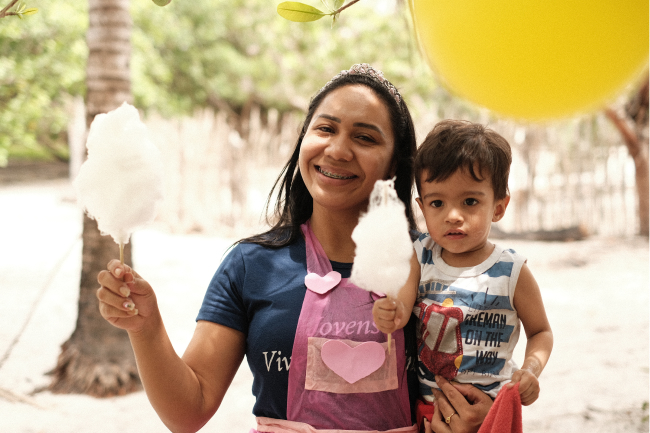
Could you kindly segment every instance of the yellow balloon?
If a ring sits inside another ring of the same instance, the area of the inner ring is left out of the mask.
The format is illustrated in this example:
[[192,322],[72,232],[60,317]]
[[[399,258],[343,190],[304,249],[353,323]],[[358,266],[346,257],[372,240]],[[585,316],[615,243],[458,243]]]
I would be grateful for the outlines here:
[[649,0],[411,0],[410,4],[418,39],[430,65],[443,84],[459,96],[510,118],[537,121],[555,119],[598,109],[618,95],[647,69],[649,48]]

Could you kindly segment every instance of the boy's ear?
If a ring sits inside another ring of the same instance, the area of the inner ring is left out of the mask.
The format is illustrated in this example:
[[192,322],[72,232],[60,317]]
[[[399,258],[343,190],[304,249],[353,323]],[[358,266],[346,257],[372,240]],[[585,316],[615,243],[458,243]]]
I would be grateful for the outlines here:
[[415,199],[418,204],[421,211],[423,212],[423,203],[420,197],[418,197]]
[[495,204],[495,207],[493,215],[492,222],[497,222],[502,219],[505,214],[505,212],[510,200],[510,196],[508,194],[505,198],[497,200]]

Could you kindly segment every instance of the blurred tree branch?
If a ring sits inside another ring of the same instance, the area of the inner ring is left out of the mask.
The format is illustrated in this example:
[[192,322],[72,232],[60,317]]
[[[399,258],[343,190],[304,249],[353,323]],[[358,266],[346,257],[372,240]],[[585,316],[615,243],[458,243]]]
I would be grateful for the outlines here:
[[604,113],[610,119],[621,135],[622,139],[634,161],[635,167],[635,176],[638,199],[640,227],[640,235],[650,236],[650,209],[649,146],[648,127],[649,83],[648,74],[645,79],[629,100],[624,109],[624,115],[619,115],[615,109],[607,108]]
[[300,2],[290,1],[286,1],[278,5],[277,10],[278,14],[289,21],[300,22],[306,22],[315,21],[325,16],[332,16],[332,25],[336,22],[337,18],[341,12],[359,1],[360,0],[352,0],[343,6],[344,0],[334,0],[331,5],[328,0],[321,0],[328,11],[327,13],[309,5]]
[[1,10],[0,11],[0,18],[4,17],[7,15],[7,11],[12,7],[19,1],[17,0],[12,0],[6,7]]
[[[0,18],[3,18],[7,16],[17,16],[22,19],[25,15],[31,15],[37,12],[39,10],[36,8],[27,8],[25,4],[19,0],[11,0],[9,4],[0,11]],[[9,10],[16,5],[15,10],[11,11]]]
[[348,3],[334,11],[334,14],[338,14],[345,9],[351,6],[359,1],[360,0],[353,0]]

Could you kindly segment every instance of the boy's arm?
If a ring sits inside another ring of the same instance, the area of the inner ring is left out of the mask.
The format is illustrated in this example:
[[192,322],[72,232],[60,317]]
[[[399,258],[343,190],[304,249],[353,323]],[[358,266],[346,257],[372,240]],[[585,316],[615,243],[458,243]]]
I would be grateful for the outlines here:
[[524,362],[520,370],[513,374],[511,388],[515,383],[520,382],[519,390],[523,406],[534,402],[539,394],[539,384],[537,379],[546,365],[553,347],[553,337],[550,325],[547,318],[539,287],[529,268],[524,263],[515,289],[514,306],[524,327],[527,338]]
[[414,251],[410,263],[411,267],[409,276],[406,283],[399,291],[397,298],[383,298],[376,301],[373,307],[373,316],[376,326],[380,331],[388,334],[402,328],[407,324],[415,302],[420,278],[420,264]]

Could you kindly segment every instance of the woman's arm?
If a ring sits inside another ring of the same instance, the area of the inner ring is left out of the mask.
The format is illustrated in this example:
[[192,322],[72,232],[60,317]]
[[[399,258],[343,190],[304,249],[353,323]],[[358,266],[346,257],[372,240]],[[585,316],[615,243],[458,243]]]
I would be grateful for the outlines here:
[[127,330],[132,344],[140,376],[149,400],[163,422],[172,432],[194,432],[200,429],[212,416],[218,408],[244,356],[245,348],[245,338],[243,333],[221,325],[202,321],[198,323],[190,344],[182,358],[177,355],[166,332],[153,290],[148,283],[128,267],[112,260],[108,266],[108,270],[100,272],[98,280],[102,286],[96,295],[100,301],[100,312],[104,318],[119,328]]
[[191,341],[182,358],[176,354],[163,328],[160,334],[141,333],[137,334],[129,333],[136,357],[139,372],[148,398],[164,424],[173,432],[196,432],[212,417],[219,407],[227,390],[231,383],[244,356],[245,339],[243,333],[221,325],[201,320],[197,325]]
[[510,387],[520,381],[519,391],[523,405],[530,405],[538,398],[540,389],[538,379],[548,360],[553,346],[553,337],[550,325],[547,318],[539,287],[529,268],[524,263],[517,283],[514,298],[514,306],[523,325],[527,338],[525,357],[521,369],[514,373]]
[[378,329],[382,332],[388,334],[402,328],[407,324],[415,302],[420,278],[420,266],[415,251],[410,261],[410,273],[406,283],[399,291],[397,298],[383,298],[376,301],[373,306],[373,318]]

